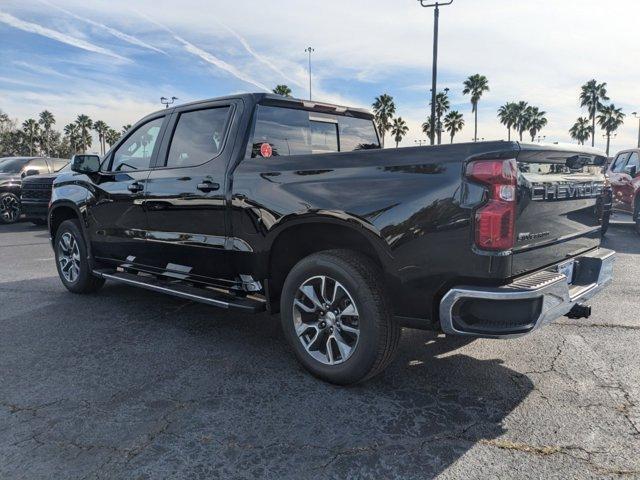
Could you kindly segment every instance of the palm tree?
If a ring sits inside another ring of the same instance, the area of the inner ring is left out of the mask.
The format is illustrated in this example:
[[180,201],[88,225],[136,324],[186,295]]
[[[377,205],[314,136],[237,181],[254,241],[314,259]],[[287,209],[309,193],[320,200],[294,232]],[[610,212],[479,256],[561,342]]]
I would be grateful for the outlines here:
[[548,122],[545,116],[546,112],[544,111],[540,111],[538,107],[530,107],[527,117],[527,126],[533,142],[534,142],[536,136],[544,126],[546,126]]
[[477,131],[478,123],[478,113],[477,109],[478,103],[484,92],[489,91],[488,80],[485,76],[478,74],[474,74],[464,81],[464,85],[463,94],[471,94],[472,111],[475,115],[474,134],[474,141],[477,141],[478,137]]
[[99,120],[93,123],[93,129],[97,132],[100,144],[101,155],[104,155],[106,149],[105,136],[109,128],[107,124],[103,121]]
[[523,142],[523,134],[529,127],[528,123],[528,119],[530,115],[531,109],[527,102],[523,101],[519,101],[514,107],[514,113],[516,120],[514,124],[514,129],[518,132],[520,141]]
[[286,97],[291,97],[292,90],[286,85],[282,84],[279,84],[273,89],[273,93],[279,95]]
[[32,157],[34,154],[34,142],[39,132],[39,126],[38,122],[34,119],[30,118],[23,122],[22,127],[24,134],[29,140],[29,153]]
[[105,138],[106,143],[108,143],[110,147],[114,145],[119,139],[122,135],[114,129],[110,127],[106,133]]
[[607,156],[609,155],[611,134],[617,130],[624,122],[625,113],[622,113],[622,108],[616,108],[614,104],[609,104],[611,105],[601,107],[599,115],[597,116],[598,124],[603,130],[604,128],[607,137],[606,150]]
[[591,135],[592,129],[589,118],[579,117],[569,131],[570,135],[572,139],[577,140],[580,145],[584,145],[584,142],[588,140]]
[[49,155],[50,153],[51,128],[56,122],[54,115],[50,111],[46,110],[39,113],[39,119],[38,123],[42,126],[43,130],[42,136],[46,154]]
[[518,119],[518,104],[513,102],[508,102],[504,105],[498,108],[498,116],[500,123],[506,126],[508,130],[508,141],[511,141],[511,129],[515,126]]
[[394,138],[395,143],[397,149],[399,143],[401,142],[404,136],[408,133],[409,129],[402,117],[398,117],[393,120],[393,123],[391,129],[391,134]]
[[83,154],[86,153],[86,149],[91,146],[92,142],[92,138],[89,132],[93,125],[92,120],[86,115],[82,114],[77,117],[76,122],[79,128],[80,132],[79,131],[80,141],[79,146]]
[[422,130],[430,139],[431,127],[431,118],[430,115],[422,125]]
[[127,124],[122,127],[122,132],[120,133],[124,134],[129,130],[130,130],[132,126],[131,124]]
[[71,153],[74,154],[77,152],[77,148],[79,143],[79,129],[77,123],[68,123],[64,128],[64,132],[69,142],[71,149]]
[[441,145],[442,130],[443,132],[442,123],[442,116],[448,111],[450,107],[450,103],[448,97],[447,92],[439,92],[436,96],[436,125],[437,143]]
[[384,148],[385,135],[391,128],[391,120],[394,116],[396,107],[392,97],[387,94],[383,94],[376,98],[372,106],[375,117],[374,120],[378,128],[378,130],[381,136],[382,146]]
[[595,129],[597,112],[601,111],[603,105],[602,101],[608,101],[609,97],[607,96],[606,83],[598,83],[594,78],[586,83],[581,87],[580,102],[581,107],[587,107],[592,124],[592,140],[591,145],[595,146]]
[[450,135],[451,143],[453,143],[454,136],[457,132],[461,131],[465,124],[463,116],[460,112],[454,110],[448,113],[444,119],[444,126],[446,130]]

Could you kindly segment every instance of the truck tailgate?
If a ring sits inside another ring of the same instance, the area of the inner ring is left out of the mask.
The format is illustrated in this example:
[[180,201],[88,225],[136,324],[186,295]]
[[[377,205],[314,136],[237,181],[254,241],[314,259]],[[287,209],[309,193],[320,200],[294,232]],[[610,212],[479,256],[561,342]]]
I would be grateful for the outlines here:
[[598,246],[600,242],[600,222],[597,206],[605,185],[603,166],[606,159],[600,151],[578,147],[575,151],[568,147],[523,144],[517,157],[518,171],[517,215],[512,270],[513,276],[559,262]]

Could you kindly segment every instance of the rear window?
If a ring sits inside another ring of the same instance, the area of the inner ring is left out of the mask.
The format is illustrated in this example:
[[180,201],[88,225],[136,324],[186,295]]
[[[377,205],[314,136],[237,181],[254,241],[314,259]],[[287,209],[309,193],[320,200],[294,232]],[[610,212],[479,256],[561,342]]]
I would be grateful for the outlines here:
[[377,135],[374,128],[372,120],[293,109],[260,105],[257,109],[252,145],[251,157],[259,156],[261,145],[267,142],[272,148],[272,155],[277,156],[300,155],[350,151],[380,147]]

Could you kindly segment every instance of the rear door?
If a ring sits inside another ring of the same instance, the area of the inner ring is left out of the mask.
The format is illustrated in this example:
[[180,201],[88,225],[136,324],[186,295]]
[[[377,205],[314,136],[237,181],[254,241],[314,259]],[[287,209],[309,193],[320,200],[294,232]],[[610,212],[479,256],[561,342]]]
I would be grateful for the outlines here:
[[600,222],[597,202],[603,193],[605,176],[602,171],[606,158],[596,153],[565,151],[558,147],[545,147],[523,146],[517,158],[518,170],[518,181],[516,235],[512,271],[514,275],[546,266],[571,257],[598,246],[600,242]]
[[619,194],[620,209],[630,213],[634,213],[635,188],[634,184],[636,183],[637,176],[640,171],[640,161],[638,153],[634,151],[630,153],[628,158],[619,175],[619,186],[617,187]]
[[144,202],[149,225],[147,234],[148,246],[148,259],[151,265],[171,275],[185,275],[212,278],[230,278],[234,271],[227,257],[227,250],[233,247],[227,243],[226,208],[226,169],[234,143],[231,132],[238,130],[231,125],[241,114],[241,101],[231,100],[177,108],[172,116],[163,146],[148,180]]

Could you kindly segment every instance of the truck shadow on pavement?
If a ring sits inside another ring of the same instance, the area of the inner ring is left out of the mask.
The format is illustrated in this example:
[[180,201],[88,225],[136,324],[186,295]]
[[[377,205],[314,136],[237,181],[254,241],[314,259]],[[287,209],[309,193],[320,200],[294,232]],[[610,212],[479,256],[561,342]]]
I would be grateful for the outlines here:
[[257,478],[369,478],[429,478],[445,470],[477,443],[494,439],[503,433],[503,421],[534,389],[528,377],[503,366],[499,360],[473,357],[475,343],[439,338],[433,333],[405,330],[397,360],[380,376],[362,385],[346,388],[325,384],[306,373],[288,350],[277,319],[266,315],[245,316],[109,283],[99,294],[84,296],[68,294],[55,277],[0,284],[3,303],[16,306],[0,312],[0,420],[0,477],[59,478]]

